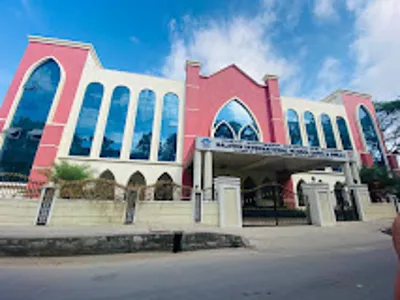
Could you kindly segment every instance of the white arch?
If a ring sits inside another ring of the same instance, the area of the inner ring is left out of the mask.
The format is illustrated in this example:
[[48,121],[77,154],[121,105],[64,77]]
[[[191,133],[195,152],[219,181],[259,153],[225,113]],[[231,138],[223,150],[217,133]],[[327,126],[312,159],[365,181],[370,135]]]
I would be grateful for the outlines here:
[[[6,119],[2,131],[8,129],[14,117],[15,113],[23,94],[25,85],[35,70],[45,62],[50,59],[54,60],[57,64],[60,70],[60,79],[58,83],[57,89],[52,102],[45,124],[52,123],[55,113],[57,107],[65,84],[66,78],[66,74],[64,69],[62,65],[56,57],[52,56],[45,56],[38,60],[29,67],[25,73],[21,81],[17,91],[15,95]],[[4,137],[0,136],[0,146],[1,148],[4,141]]]
[[215,123],[218,116],[221,111],[226,105],[232,101],[236,101],[242,105],[246,109],[249,114],[253,119],[256,124],[258,129],[257,131],[259,135],[260,140],[263,141],[263,132],[259,122],[258,121],[258,120],[252,111],[239,97],[235,96],[234,96],[223,103],[218,110],[215,115],[211,124],[210,129],[210,136],[214,136],[213,127],[214,129],[214,123]]
[[225,125],[228,127],[232,134],[233,138],[233,139],[237,139],[237,137],[234,130],[231,125],[224,120],[223,120],[217,124],[212,130],[212,135],[210,136],[214,137],[216,131],[217,131],[220,126]]

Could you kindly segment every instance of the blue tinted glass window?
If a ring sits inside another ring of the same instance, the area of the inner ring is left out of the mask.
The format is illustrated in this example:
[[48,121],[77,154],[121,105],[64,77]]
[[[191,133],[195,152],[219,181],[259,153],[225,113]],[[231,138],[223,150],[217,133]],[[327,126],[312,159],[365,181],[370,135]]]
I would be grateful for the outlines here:
[[289,109],[286,114],[287,118],[287,122],[290,138],[290,140],[291,144],[298,145],[302,145],[302,140],[299,122],[299,119],[297,113],[293,109]]
[[150,155],[154,115],[155,103],[155,93],[151,90],[142,90],[139,95],[137,107],[135,125],[130,156],[130,159],[140,159],[145,160],[149,159]]
[[359,115],[361,126],[365,140],[368,152],[372,155],[374,162],[378,164],[384,164],[383,152],[380,145],[379,138],[377,133],[371,116],[364,106],[360,106],[359,111]]
[[177,95],[172,93],[169,93],[164,96],[163,103],[162,118],[161,127],[160,142],[158,156],[158,160],[163,161],[176,161],[177,137],[178,122],[179,106],[179,99]]
[[97,122],[99,110],[103,95],[103,85],[99,83],[90,83],[86,89],[81,108],[77,124],[75,130],[69,154],[75,156],[89,156],[93,140]]
[[257,141],[259,140],[258,136],[256,132],[252,127],[248,125],[243,128],[240,134],[240,139],[242,140]]
[[335,138],[331,121],[330,117],[326,114],[322,114],[321,117],[321,123],[325,138],[327,148],[335,148],[337,147]]
[[242,128],[248,125],[252,125],[258,133],[258,128],[255,121],[252,116],[246,108],[237,100],[232,100],[225,105],[220,111],[217,116],[215,123],[213,124],[214,128],[219,125],[223,121],[230,125],[234,132],[234,139],[237,139]]
[[336,120],[339,132],[343,147],[344,150],[351,150],[353,149],[348,130],[346,123],[343,117],[337,117]]
[[234,134],[231,128],[225,123],[221,123],[216,129],[214,135],[215,138],[228,139],[234,139]]
[[102,148],[101,147],[100,157],[114,158],[118,158],[120,157],[124,133],[127,112],[129,103],[130,93],[127,87],[120,86],[115,88],[112,95],[106,128],[103,139]]
[[308,146],[320,147],[319,136],[318,138],[318,133],[314,116],[312,113],[308,111],[304,113],[304,121],[307,134],[308,142]]
[[22,95],[19,102],[9,128],[5,131],[4,142],[0,150],[0,172],[14,172],[29,175],[41,138],[43,129],[45,125],[60,79],[60,69],[57,63],[50,58],[35,69],[23,87]]

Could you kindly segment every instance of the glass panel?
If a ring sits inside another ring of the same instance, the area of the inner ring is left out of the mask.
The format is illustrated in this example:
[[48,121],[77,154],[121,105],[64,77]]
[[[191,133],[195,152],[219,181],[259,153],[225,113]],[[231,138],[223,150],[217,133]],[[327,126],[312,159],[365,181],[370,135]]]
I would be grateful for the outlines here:
[[100,157],[114,158],[118,158],[120,157],[124,133],[126,118],[129,102],[130,93],[127,87],[120,86],[115,88],[112,95],[110,108],[106,128],[103,139],[102,148],[100,153]]
[[234,135],[231,129],[227,124],[223,123],[222,122],[217,128],[214,134],[215,139],[216,138],[227,139],[234,139]]
[[344,118],[340,117],[337,117],[336,119],[339,132],[343,147],[344,150],[351,150],[353,149],[349,134],[347,126],[345,121]]
[[0,172],[14,172],[29,175],[41,138],[43,129],[45,125],[60,79],[60,69],[58,65],[54,60],[50,59],[45,62],[35,69],[24,86],[22,95],[9,128],[5,132],[5,137],[3,145],[0,151]]
[[162,116],[161,130],[159,150],[158,155],[158,160],[163,161],[176,161],[177,137],[178,122],[179,106],[179,99],[177,95],[172,93],[169,93],[164,96]]
[[251,126],[246,126],[241,132],[240,140],[258,141],[259,140],[257,134]]
[[287,122],[291,143],[291,144],[296,145],[302,145],[302,140],[298,117],[297,113],[293,109],[289,109],[286,114],[287,118]]
[[304,115],[304,121],[306,129],[308,141],[308,145],[311,146],[320,147],[319,136],[318,138],[318,133],[314,116],[311,112],[305,112]]
[[103,95],[103,85],[99,83],[90,83],[87,88],[84,97],[78,120],[72,142],[69,154],[75,156],[89,156],[93,140],[97,122],[99,110]]
[[359,116],[362,129],[366,143],[368,152],[372,155],[374,162],[378,164],[384,164],[383,152],[379,142],[379,138],[375,129],[373,121],[369,113],[364,106],[360,106],[359,111]]
[[151,90],[142,90],[139,95],[138,102],[134,132],[130,156],[130,159],[140,159],[145,160],[149,159],[150,155],[154,115],[155,103],[155,93]]
[[240,102],[236,100],[232,100],[223,107],[219,113],[214,124],[214,127],[218,125],[221,121],[225,121],[232,127],[236,134],[238,134],[241,128],[249,124],[253,125],[258,132],[257,126],[253,118],[249,112]]
[[337,147],[336,142],[334,135],[332,124],[330,118],[327,114],[322,114],[321,117],[321,123],[323,130],[325,138],[327,148],[335,148]]

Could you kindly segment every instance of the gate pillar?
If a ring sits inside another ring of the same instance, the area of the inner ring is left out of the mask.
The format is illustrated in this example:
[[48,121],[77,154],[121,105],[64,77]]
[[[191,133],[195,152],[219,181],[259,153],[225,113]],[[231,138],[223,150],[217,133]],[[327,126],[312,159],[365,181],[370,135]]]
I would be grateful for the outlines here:
[[336,220],[332,203],[331,198],[330,200],[331,195],[329,189],[329,185],[325,183],[312,183],[308,184],[303,184],[302,186],[305,197],[306,204],[309,211],[309,215],[311,219],[312,224],[318,226],[333,226],[336,224]]
[[355,203],[359,219],[362,221],[366,221],[367,219],[366,213],[366,209],[371,203],[369,191],[367,185],[358,184],[356,185],[349,185],[348,187],[350,199],[353,203]]
[[241,193],[240,178],[230,177],[218,177],[214,179],[214,183],[216,191],[217,199],[219,203],[219,214],[220,212],[219,221],[220,227],[227,228],[235,228],[242,227],[242,216]]

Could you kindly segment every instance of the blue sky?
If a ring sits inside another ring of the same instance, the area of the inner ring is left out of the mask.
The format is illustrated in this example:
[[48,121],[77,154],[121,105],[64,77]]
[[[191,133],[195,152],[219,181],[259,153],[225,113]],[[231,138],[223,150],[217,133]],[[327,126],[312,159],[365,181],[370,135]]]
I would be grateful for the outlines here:
[[372,94],[376,100],[395,98],[399,93],[400,86],[397,73],[400,68],[400,1],[396,0],[227,0],[113,1],[91,1],[1,0],[0,8],[0,104],[27,45],[27,34],[61,38],[92,43],[96,50],[104,67],[107,68],[184,79],[184,63],[186,59],[201,60],[203,74],[210,74],[233,62],[259,82],[265,73],[280,75],[283,95],[319,99],[338,88],[347,88]]

